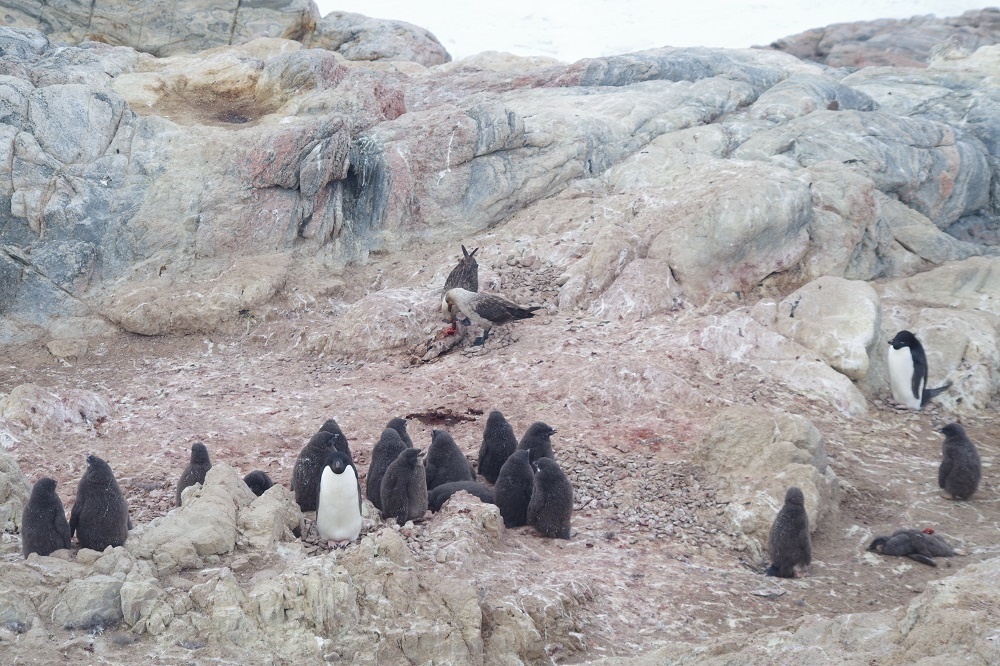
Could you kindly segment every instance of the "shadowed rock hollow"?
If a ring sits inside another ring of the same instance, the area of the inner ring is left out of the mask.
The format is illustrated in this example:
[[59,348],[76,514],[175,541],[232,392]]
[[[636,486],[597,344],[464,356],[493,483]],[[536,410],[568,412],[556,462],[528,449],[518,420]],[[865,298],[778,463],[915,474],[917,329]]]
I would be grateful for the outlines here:
[[[944,25],[972,25],[984,41],[978,49],[935,49],[926,66],[837,69],[773,50],[660,49],[572,63],[485,53],[454,63],[422,28],[342,13],[319,20],[311,2],[198,10],[181,23],[166,4],[140,21],[107,21],[123,8],[97,2],[85,18],[41,4],[1,3],[11,16],[0,35],[0,493],[0,597],[0,645],[20,657],[133,663],[139,659],[343,660],[361,663],[772,662],[790,658],[913,661],[922,656],[989,664],[1000,660],[992,632],[998,559],[995,408],[1000,387],[997,170],[1000,163],[1000,47],[988,43],[989,11],[941,22],[911,20],[904,27],[933,42]],[[501,409],[519,437],[534,420],[552,424],[555,457],[575,487],[571,540],[541,539],[531,527],[506,530],[496,509],[459,492],[437,515],[399,529],[378,520],[369,503],[360,543],[332,554],[320,548],[311,516],[299,513],[288,487],[296,455],[323,421],[335,416],[348,436],[362,477],[386,421],[407,414],[415,446],[427,448],[433,427],[446,428],[472,460],[491,409]],[[126,495],[135,527],[123,548],[20,558],[20,513],[32,482],[51,475],[68,510],[89,453],[108,459]],[[480,288],[539,309],[535,318],[497,328],[483,348],[469,347],[476,327],[442,337],[441,290],[462,245],[479,249]],[[804,489],[815,561],[807,578],[764,579],[766,533],[789,485]],[[916,414],[889,405],[886,341],[903,327],[917,333],[927,350],[931,386],[954,385]],[[972,502],[946,502],[936,490],[941,424],[960,419],[981,449],[985,479]],[[866,552],[871,537],[903,527],[931,527],[968,553],[931,568]],[[215,465],[175,509],[174,488],[194,441],[205,441]],[[278,484],[258,499],[240,481],[251,469],[264,469]]]

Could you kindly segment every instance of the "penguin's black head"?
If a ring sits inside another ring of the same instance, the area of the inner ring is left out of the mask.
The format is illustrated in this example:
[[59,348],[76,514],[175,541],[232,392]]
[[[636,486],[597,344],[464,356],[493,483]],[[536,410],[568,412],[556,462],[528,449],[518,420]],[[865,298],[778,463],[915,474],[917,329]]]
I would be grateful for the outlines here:
[[867,550],[871,552],[875,552],[881,554],[883,550],[885,544],[888,540],[888,538],[883,536],[875,538],[868,547]]
[[958,436],[965,437],[966,435],[964,428],[960,423],[949,423],[938,430],[947,437]]
[[335,419],[331,418],[331,419],[326,420],[319,430],[322,432],[326,432],[338,434],[341,432],[339,425]]
[[445,442],[449,441],[454,442],[453,438],[448,432],[444,430],[434,429],[432,432],[432,444],[440,441]]
[[399,417],[394,417],[387,425],[387,427],[397,431],[406,432],[407,423],[406,419]]
[[514,458],[516,457],[523,461],[527,463],[531,466],[534,472],[534,465],[531,463],[530,458],[531,453],[530,449],[518,449],[509,457]]
[[906,330],[901,330],[889,342],[888,344],[892,345],[894,349],[900,349],[904,347],[919,348],[922,346],[914,334]]
[[206,464],[210,463],[209,453],[208,453],[207,448],[202,442],[197,442],[192,445],[191,452],[191,462],[198,464]]
[[786,492],[785,503],[800,505],[804,505],[804,495],[800,488],[796,487],[790,487]]
[[330,450],[335,449],[335,442],[338,436],[337,434],[322,430],[313,435],[307,444],[307,447],[315,449],[326,450]]
[[543,457],[537,459],[533,464],[536,472],[551,473],[561,471],[556,461],[547,457]]
[[55,492],[57,484],[55,480],[49,477],[43,477],[35,483],[33,490],[33,494],[35,493],[50,494]]
[[415,469],[421,462],[420,458],[424,453],[422,449],[408,448],[399,454],[399,455],[404,457],[406,464]]
[[97,462],[102,460],[95,455],[91,454],[87,456],[87,460],[88,466],[94,466]]
[[350,466],[351,462],[350,458],[347,455],[335,450],[328,458],[327,465],[336,474],[341,474]]
[[529,428],[528,434],[540,437],[549,437],[557,432],[554,428],[543,422],[534,422]]

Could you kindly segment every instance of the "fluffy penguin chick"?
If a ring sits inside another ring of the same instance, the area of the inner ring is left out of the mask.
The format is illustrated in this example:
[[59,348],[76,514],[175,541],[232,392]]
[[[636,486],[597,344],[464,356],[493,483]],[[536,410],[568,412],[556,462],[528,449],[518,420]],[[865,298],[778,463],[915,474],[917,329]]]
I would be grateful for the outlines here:
[[352,453],[350,449],[349,442],[346,436],[335,419],[332,418],[325,421],[321,427],[319,432],[327,432],[337,436],[333,443],[335,448],[345,454],[353,460]]
[[192,445],[191,452],[190,461],[181,476],[178,482],[176,492],[176,506],[181,506],[182,491],[186,488],[196,484],[200,484],[204,485],[206,475],[212,465],[207,448],[202,442],[197,442]]
[[913,529],[900,529],[889,537],[881,536],[875,538],[868,547],[869,551],[884,555],[907,557],[921,563],[936,567],[936,563],[931,557],[952,557],[958,553],[940,536],[923,532]]
[[48,477],[43,477],[34,484],[30,497],[22,512],[21,526],[22,554],[26,559],[30,553],[46,556],[57,550],[70,548],[71,535],[69,525],[66,519],[63,505],[56,491],[57,481]]
[[898,332],[889,343],[890,347],[887,354],[887,361],[890,379],[890,385],[893,397],[896,402],[909,408],[918,410],[927,404],[932,398],[950,387],[951,383],[932,389],[927,389],[928,366],[925,352],[922,345],[912,332],[904,330]]
[[516,450],[518,442],[512,427],[500,411],[492,410],[488,417],[478,455],[478,472],[490,483],[495,484],[501,468],[503,464],[512,453]]
[[534,473],[529,458],[531,453],[527,450],[518,450],[509,457],[500,470],[494,490],[495,496],[495,502],[500,511],[506,527],[510,528],[524,526],[527,522],[527,513],[532,494],[534,482]]
[[483,330],[482,336],[474,341],[472,345],[480,345],[484,344],[493,326],[500,325],[516,320],[524,319],[533,317],[535,311],[543,309],[539,306],[525,308],[496,295],[473,292],[460,288],[453,288],[446,292],[442,308],[444,312],[449,313],[456,307],[473,322],[480,326]]
[[396,431],[404,445],[408,448],[413,448],[413,443],[407,431],[407,422],[405,418],[397,417],[390,420],[386,426]]
[[264,471],[256,470],[251,472],[244,477],[244,481],[250,489],[256,496],[260,496],[273,486],[273,481]]
[[339,439],[339,435],[321,430],[314,435],[301,450],[294,466],[291,485],[294,493],[296,502],[303,512],[316,510],[318,503],[319,487],[322,471],[331,452],[337,449],[334,443]]
[[397,430],[387,426],[383,431],[379,440],[373,448],[366,481],[366,496],[376,508],[381,510],[382,506],[380,496],[381,483],[385,473],[389,466],[404,450],[408,448],[402,440]]
[[963,427],[957,423],[951,423],[939,429],[945,436],[942,446],[942,461],[939,467],[938,481],[947,499],[967,500],[976,493],[981,477],[981,461],[976,446],[968,437]]
[[383,477],[380,489],[380,496],[382,504],[381,515],[383,520],[394,518],[401,527],[409,520],[416,520],[423,517],[428,507],[428,494],[426,484],[425,470],[420,458],[423,452],[419,449],[407,448],[390,464]]
[[428,502],[431,512],[438,512],[447,501],[457,492],[464,491],[478,498],[484,503],[495,505],[494,490],[485,484],[472,481],[456,481],[440,485],[429,491]]
[[772,563],[765,575],[787,578],[794,578],[800,569],[811,562],[811,547],[808,518],[804,505],[804,495],[798,487],[790,487],[786,493],[784,505],[778,513],[771,528],[768,540],[768,549]]
[[547,537],[570,539],[570,524],[573,506],[573,489],[570,482],[555,460],[548,458],[541,458],[536,462],[537,470],[534,476],[532,493],[527,512],[527,520],[529,524],[535,526],[541,534]]
[[439,485],[454,481],[476,481],[475,473],[470,463],[449,433],[435,428],[432,432],[432,443],[428,449],[425,461],[427,480],[427,489],[431,490]]
[[327,541],[330,547],[346,545],[357,539],[362,528],[361,499],[361,489],[356,469],[350,457],[339,451],[334,451],[330,455],[322,471],[316,520],[317,530],[321,538]]
[[94,455],[87,456],[88,468],[79,481],[76,499],[72,508],[69,524],[71,535],[75,533],[80,546],[100,552],[109,546],[115,547],[123,545],[127,538],[131,523],[128,513],[128,506],[110,467],[105,461]]
[[533,464],[539,459],[545,457],[554,459],[554,455],[550,438],[557,431],[545,423],[540,421],[531,424],[518,444],[516,449],[524,449],[530,451],[530,460]]

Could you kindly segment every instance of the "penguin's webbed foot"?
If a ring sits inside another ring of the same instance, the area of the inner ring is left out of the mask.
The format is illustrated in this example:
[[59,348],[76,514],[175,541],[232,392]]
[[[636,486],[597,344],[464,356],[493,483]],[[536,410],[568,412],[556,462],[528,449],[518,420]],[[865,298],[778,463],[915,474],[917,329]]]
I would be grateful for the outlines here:
[[489,333],[489,329],[484,330],[483,334],[479,337],[474,340],[471,346],[483,346],[487,340]]

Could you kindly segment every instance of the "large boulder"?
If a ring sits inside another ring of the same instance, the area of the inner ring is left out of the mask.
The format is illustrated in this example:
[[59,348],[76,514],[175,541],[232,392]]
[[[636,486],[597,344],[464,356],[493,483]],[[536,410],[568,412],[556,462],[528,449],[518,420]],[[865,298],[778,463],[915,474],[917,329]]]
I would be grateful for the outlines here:
[[315,29],[306,41],[310,47],[327,49],[339,53],[349,60],[370,61],[412,61],[428,67],[450,62],[451,57],[433,34],[423,28],[401,21],[378,19],[351,12],[334,11],[326,15],[316,23]]
[[778,412],[774,413],[762,408],[730,407],[720,411],[712,421],[697,454],[707,470],[725,490],[723,496],[728,495],[727,517],[739,532],[755,556],[760,557],[775,516],[782,505],[787,487],[796,486],[803,491],[811,532],[838,512],[840,495],[839,480],[828,464],[822,434],[806,419],[797,415]]
[[63,430],[79,425],[92,427],[108,418],[113,413],[106,397],[85,389],[59,388],[58,393],[34,384],[22,384],[13,388],[9,394],[0,396],[0,417],[25,429],[42,430]]
[[819,354],[829,366],[853,380],[861,379],[867,374],[869,366],[869,353],[882,349],[875,346],[876,336],[880,330],[880,303],[876,292],[868,283],[831,276],[825,276],[811,282],[786,297],[778,306],[776,328],[784,336]]
[[234,469],[225,463],[215,463],[208,473],[203,487],[191,486],[182,495],[183,504],[163,517],[155,519],[140,532],[128,541],[126,547],[135,557],[152,560],[160,572],[200,567],[206,557],[230,553],[236,546],[238,535],[238,512],[251,504],[257,498]]

